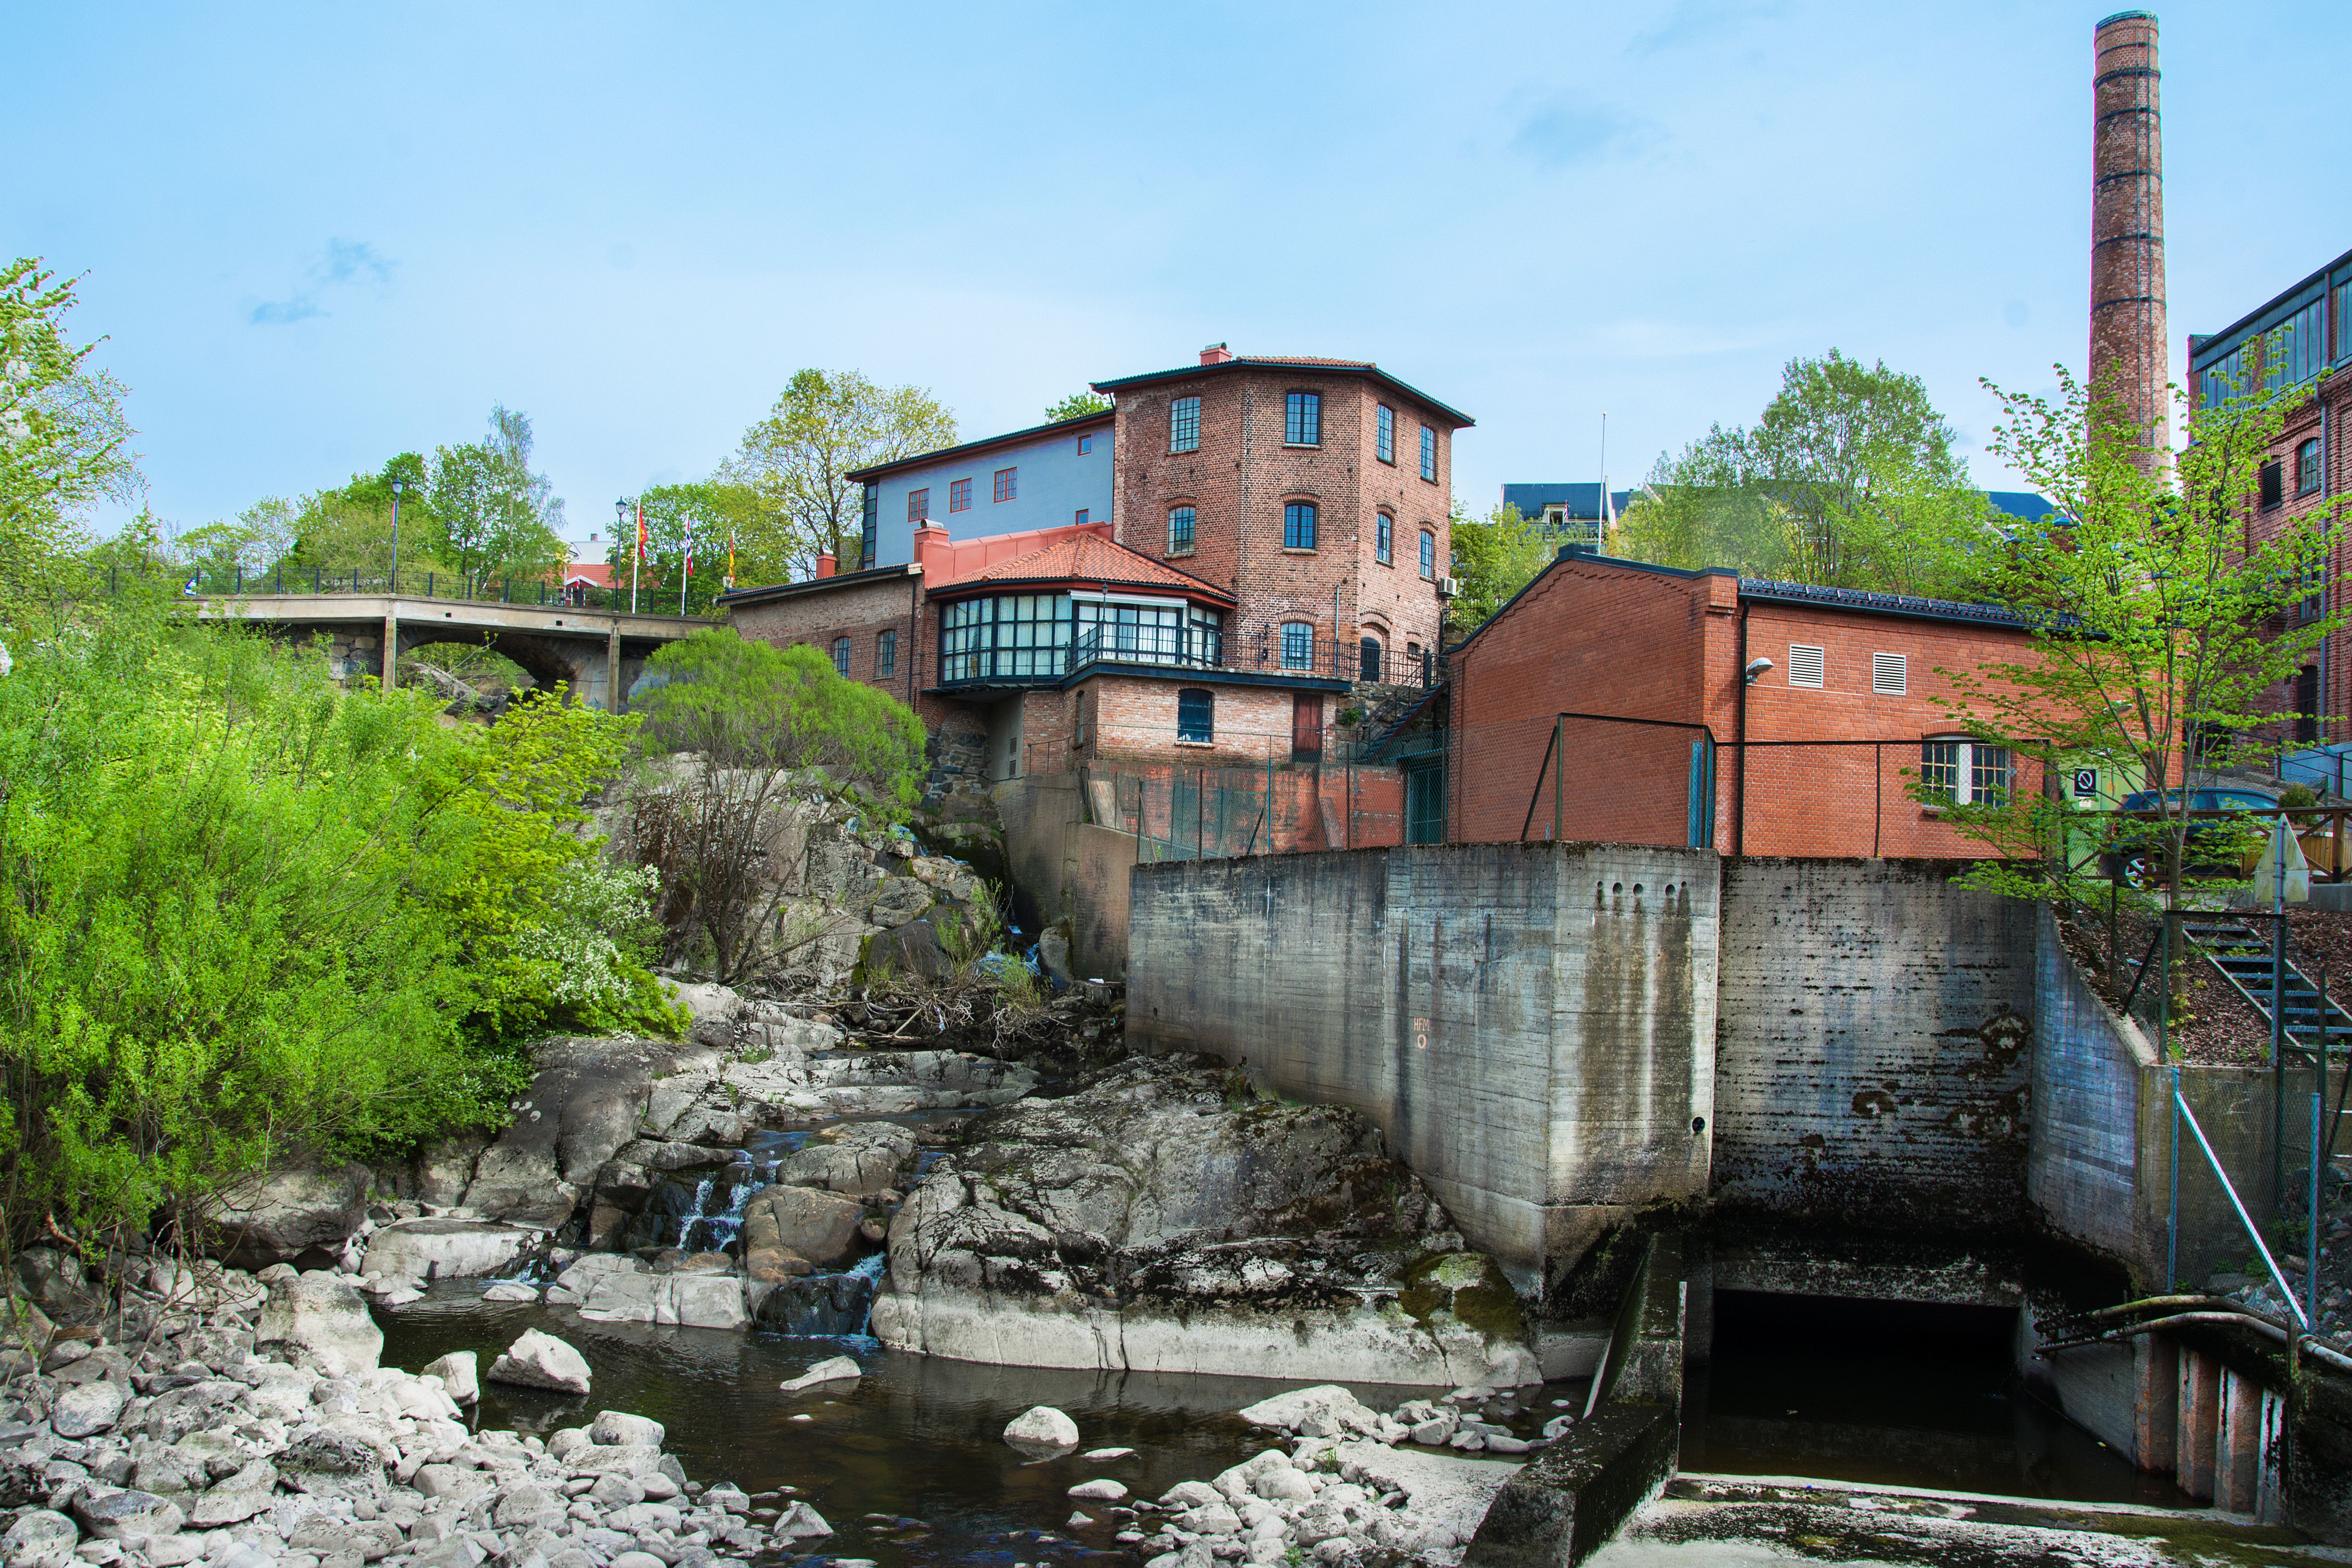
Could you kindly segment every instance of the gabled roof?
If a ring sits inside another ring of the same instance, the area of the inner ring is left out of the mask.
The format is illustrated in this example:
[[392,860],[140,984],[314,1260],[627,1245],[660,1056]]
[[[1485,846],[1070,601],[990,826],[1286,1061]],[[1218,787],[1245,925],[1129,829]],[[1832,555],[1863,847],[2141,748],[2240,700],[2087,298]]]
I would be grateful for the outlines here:
[[1116,416],[1113,410],[1105,410],[874,465],[845,473],[845,479],[861,481],[896,471],[978,457],[996,449],[1027,444],[1044,437],[1063,434],[1076,434],[1094,426],[1108,426]]
[[1115,395],[1119,389],[1160,383],[1255,370],[1318,370],[1336,374],[1360,376],[1389,387],[1452,421],[1455,428],[1473,426],[1475,422],[1468,415],[1457,411],[1379,369],[1373,363],[1310,356],[1277,355],[1251,355],[1091,383],[1092,389]]
[[1229,606],[1236,602],[1234,595],[1203,581],[1092,531],[1077,532],[1030,553],[1007,561],[935,590],[933,595],[942,597],[982,588],[1021,584],[1076,584],[1174,594]]

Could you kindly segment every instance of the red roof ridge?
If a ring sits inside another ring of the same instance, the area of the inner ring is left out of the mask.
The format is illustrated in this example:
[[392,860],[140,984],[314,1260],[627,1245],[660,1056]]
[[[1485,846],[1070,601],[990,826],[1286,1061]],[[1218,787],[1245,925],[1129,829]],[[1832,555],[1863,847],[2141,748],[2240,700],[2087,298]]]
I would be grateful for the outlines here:
[[1091,532],[1074,535],[956,581],[955,587],[972,583],[1066,580],[1109,582],[1130,586],[1160,586],[1230,600],[1234,595],[1210,583],[1118,542]]

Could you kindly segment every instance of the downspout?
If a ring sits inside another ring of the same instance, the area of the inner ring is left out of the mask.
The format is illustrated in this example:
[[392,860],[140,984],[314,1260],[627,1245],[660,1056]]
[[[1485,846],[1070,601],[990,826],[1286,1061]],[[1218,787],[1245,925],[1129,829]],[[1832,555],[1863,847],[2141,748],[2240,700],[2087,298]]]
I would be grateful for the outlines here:
[[910,593],[908,661],[908,707],[915,709],[918,679],[918,666],[920,652],[919,613],[924,579],[920,570],[909,573]]
[[1744,816],[1748,700],[1748,621],[1753,604],[1742,597],[1740,617],[1737,679],[1738,683],[1735,721],[1736,773],[1733,827],[1733,857],[1744,857]]

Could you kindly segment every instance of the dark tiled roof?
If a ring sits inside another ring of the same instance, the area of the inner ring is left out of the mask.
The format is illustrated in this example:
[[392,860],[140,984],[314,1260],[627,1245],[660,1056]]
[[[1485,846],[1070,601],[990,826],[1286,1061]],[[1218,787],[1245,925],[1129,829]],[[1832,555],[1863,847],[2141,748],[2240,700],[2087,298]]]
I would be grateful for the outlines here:
[[1119,388],[1256,369],[1293,370],[1323,369],[1344,374],[1364,376],[1409,396],[1455,423],[1457,427],[1469,427],[1475,423],[1470,416],[1444,404],[1380,369],[1376,363],[1317,356],[1282,355],[1247,355],[1209,363],[1198,363],[1091,383],[1093,390],[1116,394]]
[[[1570,520],[1596,520],[1601,485],[1598,481],[1506,483],[1502,488],[1502,502],[1516,507],[1523,519],[1539,519],[1548,505],[1562,505]],[[1632,502],[1633,493],[1630,489],[1611,491],[1612,515],[1622,518]]]
[[1790,582],[1741,578],[1738,586],[1742,600],[1816,605],[1830,607],[1913,617],[2032,628],[2042,622],[1999,605],[1962,603]]
[[929,465],[968,457],[976,457],[991,449],[1024,443],[1056,433],[1075,433],[1089,426],[1108,425],[1114,419],[1114,410],[1105,410],[919,454],[850,471],[844,476],[848,480],[862,480],[903,468]]

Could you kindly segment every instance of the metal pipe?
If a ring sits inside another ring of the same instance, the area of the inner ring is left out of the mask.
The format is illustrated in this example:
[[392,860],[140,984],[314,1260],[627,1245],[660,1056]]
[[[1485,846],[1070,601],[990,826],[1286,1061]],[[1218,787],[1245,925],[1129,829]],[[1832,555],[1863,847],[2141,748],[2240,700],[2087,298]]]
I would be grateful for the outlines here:
[[1753,603],[1742,601],[1739,624],[1735,725],[1737,760],[1733,816],[1732,852],[1735,858],[1744,855],[1745,786],[1747,749],[1748,676],[1749,640],[1749,617]]
[[2311,1356],[2338,1371],[2352,1373],[2352,1359],[2306,1335],[2299,1335],[2260,1316],[2242,1310],[2206,1310],[2179,1313],[2038,1346],[2035,1354],[2042,1355],[2089,1344],[2132,1337],[2165,1329],[2189,1325],[2209,1324],[2246,1328]]
[[[2186,1105],[2177,1086],[2178,1073],[2176,1068],[2175,1106],[2179,1116],[2185,1120],[2206,1156],[2241,1222],[2256,1247],[2258,1253],[2288,1306],[2301,1318],[2302,1311],[2267,1246],[2252,1221],[2193,1113]],[[2303,1327],[2310,1328],[2309,1320],[2303,1319]]]
[[2178,1255],[2179,1205],[2179,1141],[2181,1096],[2180,1091],[2181,1069],[2177,1065],[2171,1068],[2173,1108],[2170,1144],[2170,1193],[2168,1245],[2167,1290],[2172,1290],[2178,1284]]

